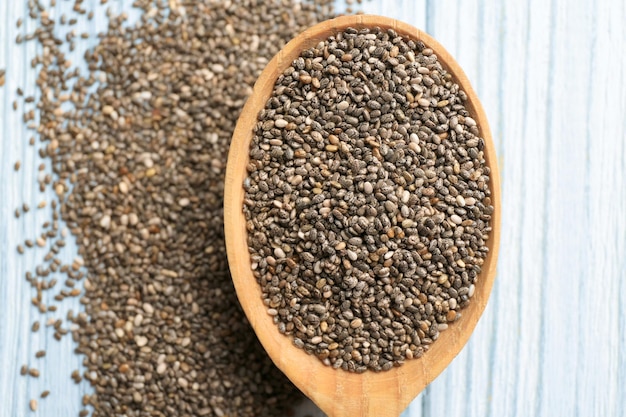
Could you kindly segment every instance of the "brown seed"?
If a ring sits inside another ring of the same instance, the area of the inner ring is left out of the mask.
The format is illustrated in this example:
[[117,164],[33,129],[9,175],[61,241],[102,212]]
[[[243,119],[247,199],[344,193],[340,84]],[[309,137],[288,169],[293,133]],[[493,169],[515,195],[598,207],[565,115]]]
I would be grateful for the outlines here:
[[450,322],[454,321],[456,319],[457,313],[453,310],[451,310],[447,313],[446,318],[448,322]]
[[37,400],[33,399],[31,399],[29,403],[29,406],[32,411],[37,411],[38,407],[38,404]]

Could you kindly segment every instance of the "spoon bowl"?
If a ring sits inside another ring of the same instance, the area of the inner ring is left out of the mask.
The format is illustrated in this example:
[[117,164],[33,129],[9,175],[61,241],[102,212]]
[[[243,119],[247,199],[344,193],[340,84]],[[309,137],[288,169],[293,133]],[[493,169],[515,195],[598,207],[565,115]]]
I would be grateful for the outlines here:
[[[292,40],[272,59],[256,82],[253,93],[244,107],[233,135],[226,172],[224,206],[226,247],[231,274],[239,300],[248,319],[269,356],[297,387],[331,417],[373,417],[398,416],[419,393],[444,370],[466,344],[487,303],[495,277],[500,233],[500,181],[495,150],[485,113],[464,72],[447,51],[430,36],[407,24],[385,17],[365,15],[339,17],[313,26]],[[484,150],[486,163],[491,169],[490,180],[491,197],[494,208],[491,223],[492,230],[487,243],[489,250],[476,284],[475,293],[469,305],[461,311],[463,316],[441,333],[438,339],[421,358],[408,360],[401,366],[380,372],[353,373],[326,366],[316,357],[293,345],[291,338],[279,333],[262,300],[261,288],[253,275],[247,241],[246,221],[243,210],[244,191],[243,184],[246,177],[250,146],[259,111],[263,109],[273,90],[277,78],[305,50],[350,27],[392,29],[401,36],[416,41],[421,41],[437,55],[440,62],[467,95],[466,108],[475,119],[485,144]]]

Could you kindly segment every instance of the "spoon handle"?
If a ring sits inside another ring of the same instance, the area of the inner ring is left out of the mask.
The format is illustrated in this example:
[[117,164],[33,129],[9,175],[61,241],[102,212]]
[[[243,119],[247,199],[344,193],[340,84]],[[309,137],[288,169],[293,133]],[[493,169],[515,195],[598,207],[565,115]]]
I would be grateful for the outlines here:
[[366,398],[359,401],[336,401],[328,408],[327,417],[398,417],[402,411],[399,404],[400,400],[393,398]]

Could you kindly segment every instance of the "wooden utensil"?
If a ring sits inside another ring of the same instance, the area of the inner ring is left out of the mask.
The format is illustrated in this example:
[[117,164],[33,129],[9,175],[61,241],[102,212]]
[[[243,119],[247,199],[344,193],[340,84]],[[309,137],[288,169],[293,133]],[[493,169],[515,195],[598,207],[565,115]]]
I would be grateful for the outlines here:
[[[253,93],[244,107],[233,135],[228,161],[225,184],[225,233],[229,266],[239,300],[252,326],[265,349],[274,362],[302,392],[315,402],[330,417],[397,417],[408,405],[457,355],[468,340],[486,305],[494,281],[500,233],[500,182],[496,155],[487,120],[482,107],[464,72],[446,50],[430,36],[405,23],[379,16],[358,15],[341,17],[321,23],[307,30],[288,43],[271,61],[256,82]],[[382,372],[367,371],[361,375],[326,366],[317,358],[294,346],[290,338],[279,333],[262,300],[261,288],[253,276],[247,242],[246,220],[243,211],[244,188],[243,183],[247,175],[248,153],[258,113],[265,105],[272,92],[277,78],[302,52],[348,27],[392,29],[405,38],[421,41],[435,52],[443,66],[452,74],[453,78],[467,94],[468,99],[465,105],[476,121],[485,143],[485,159],[491,170],[492,203],[495,208],[491,221],[492,231],[488,241],[489,253],[485,261],[469,306],[462,310],[462,317],[443,332],[422,358],[409,360],[401,366]]]

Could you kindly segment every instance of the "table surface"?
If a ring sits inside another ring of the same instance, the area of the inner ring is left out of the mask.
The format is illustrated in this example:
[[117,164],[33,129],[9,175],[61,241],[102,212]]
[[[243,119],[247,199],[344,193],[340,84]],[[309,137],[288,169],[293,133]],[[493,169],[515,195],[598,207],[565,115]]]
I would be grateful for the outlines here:
[[[502,239],[497,280],[488,307],[468,345],[440,377],[415,400],[403,416],[493,417],[526,416],[626,416],[626,3],[622,0],[537,0],[515,1],[437,0],[378,0],[364,3],[363,10],[404,20],[434,35],[459,61],[479,94],[491,124],[501,167],[503,194]],[[0,417],[26,415],[29,400],[48,388],[54,393],[40,403],[38,416],[78,415],[81,395],[90,388],[72,383],[68,373],[80,366],[81,358],[73,354],[72,340],[55,341],[49,328],[34,334],[29,331],[32,321],[42,319],[30,302],[33,291],[23,277],[26,270],[43,257],[43,248],[17,257],[15,245],[36,235],[50,212],[35,209],[16,221],[12,212],[25,201],[33,208],[45,197],[37,191],[39,157],[27,143],[30,135],[21,122],[21,114],[11,109],[17,85],[23,87],[27,95],[34,92],[34,73],[28,69],[35,45],[15,46],[15,21],[26,14],[25,1],[0,0],[0,68],[7,67],[7,84],[0,91],[0,254],[0,377]],[[86,7],[98,9],[93,24],[77,28],[95,34],[107,27],[98,0],[85,0]],[[39,379],[18,377],[20,365],[27,363],[38,367],[43,374]],[[64,302],[55,316],[64,317],[67,307],[79,311],[78,301],[73,307]],[[128,8],[132,1],[110,1],[113,9]],[[41,348],[49,351],[46,358],[34,360],[34,353]],[[72,2],[58,2],[57,11],[71,7]],[[22,169],[16,174],[12,165],[21,159]],[[76,248],[70,248],[63,256],[70,260]],[[76,63],[82,58],[78,50],[71,58]],[[33,28],[29,21],[21,31]]]

